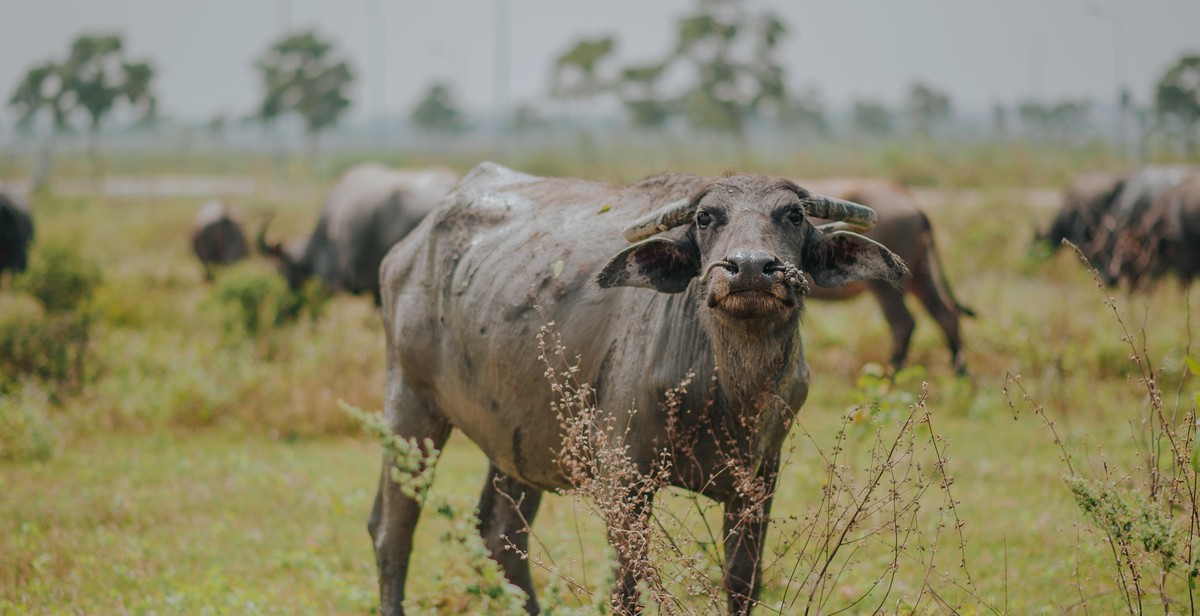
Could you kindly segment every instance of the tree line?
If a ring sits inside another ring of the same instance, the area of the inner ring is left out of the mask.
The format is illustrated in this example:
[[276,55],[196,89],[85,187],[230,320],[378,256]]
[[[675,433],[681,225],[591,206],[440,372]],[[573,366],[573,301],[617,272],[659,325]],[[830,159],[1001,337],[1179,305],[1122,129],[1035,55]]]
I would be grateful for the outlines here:
[[[828,107],[817,88],[792,89],[779,56],[781,45],[792,33],[780,16],[744,0],[697,0],[694,10],[675,21],[672,46],[662,58],[634,63],[618,61],[619,40],[611,35],[580,38],[552,58],[548,93],[578,117],[614,101],[634,128],[665,133],[674,124],[693,131],[727,135],[741,143],[754,122],[826,138],[833,132]],[[118,109],[130,116],[134,126],[151,126],[157,118],[156,70],[150,61],[128,57],[121,35],[84,33],[75,39],[61,58],[32,65],[12,90],[7,106],[17,115],[17,130],[28,131],[37,125],[48,126],[51,137],[85,128],[94,168],[100,168],[99,141],[101,125]],[[294,117],[303,125],[309,154],[315,154],[320,134],[339,123],[353,103],[349,92],[357,74],[332,42],[311,31],[288,34],[273,42],[252,62],[262,85],[262,101],[249,117],[273,130],[283,118]],[[928,83],[912,83],[901,105],[894,109],[879,100],[855,100],[849,113],[852,133],[880,138],[904,133],[931,137],[954,120],[954,107],[949,95]],[[1141,111],[1142,125],[1179,138],[1195,153],[1200,125],[1200,55],[1184,55],[1168,69],[1155,87],[1153,109]],[[993,130],[1002,136],[1016,128],[1032,138],[1073,139],[1087,131],[1092,104],[1086,100],[1031,101],[993,108]],[[455,133],[470,125],[447,80],[432,84],[409,113],[413,125],[430,132]],[[523,103],[509,116],[508,128],[520,132],[546,126],[536,107]],[[1121,114],[1134,109],[1127,91],[1121,96]],[[213,132],[224,129],[224,116],[209,122]]]

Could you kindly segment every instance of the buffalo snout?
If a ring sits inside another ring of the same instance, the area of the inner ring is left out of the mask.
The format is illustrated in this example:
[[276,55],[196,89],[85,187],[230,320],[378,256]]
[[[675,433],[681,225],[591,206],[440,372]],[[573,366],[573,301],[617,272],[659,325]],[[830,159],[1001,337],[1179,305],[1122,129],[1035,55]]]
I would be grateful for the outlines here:
[[725,315],[738,320],[775,317],[789,313],[797,307],[795,293],[798,287],[791,283],[790,273],[796,268],[785,263],[770,253],[759,251],[738,251],[721,260],[713,262],[706,271],[707,303],[709,307]]

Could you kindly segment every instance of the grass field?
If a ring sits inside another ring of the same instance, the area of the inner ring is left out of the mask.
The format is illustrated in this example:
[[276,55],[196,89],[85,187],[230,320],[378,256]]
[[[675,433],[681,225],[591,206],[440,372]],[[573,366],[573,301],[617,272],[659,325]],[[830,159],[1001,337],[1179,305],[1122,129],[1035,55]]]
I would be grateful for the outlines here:
[[[365,526],[378,472],[379,451],[338,407],[339,399],[371,411],[380,408],[384,383],[381,326],[368,298],[335,297],[318,318],[250,331],[220,292],[274,281],[265,262],[241,264],[209,287],[189,252],[186,233],[202,198],[130,199],[44,196],[35,200],[39,249],[66,246],[98,264],[103,279],[87,309],[94,320],[78,385],[11,375],[0,399],[0,613],[366,613],[376,605],[374,561]],[[982,195],[976,204],[931,210],[945,267],[959,298],[980,313],[964,325],[970,378],[956,378],[934,323],[920,311],[910,362],[927,367],[899,388],[915,395],[926,380],[933,432],[947,448],[955,511],[944,510],[944,490],[929,491],[918,526],[926,543],[953,512],[961,518],[966,568],[959,567],[958,536],[947,530],[934,556],[914,551],[902,560],[889,595],[853,604],[887,566],[889,555],[871,547],[854,554],[819,611],[950,613],[1107,613],[1127,610],[1109,546],[1076,505],[1054,435],[1021,399],[1008,377],[1015,374],[1067,443],[1077,473],[1108,470],[1114,484],[1137,494],[1149,440],[1147,391],[1104,294],[1070,253],[1036,259],[1027,252],[1033,229],[1053,213],[1028,206],[1020,189],[1055,181],[1080,160],[1058,160],[1055,173],[964,176],[966,165],[928,183],[948,189],[969,185]],[[825,460],[848,411],[872,394],[862,365],[887,359],[891,338],[876,305],[866,296],[844,303],[812,303],[803,330],[814,387],[796,428],[773,512],[772,559],[764,603],[785,614],[804,611],[791,570],[789,535],[817,505],[826,481]],[[1150,361],[1170,407],[1193,408],[1197,381],[1187,379],[1186,356],[1199,357],[1189,316],[1200,297],[1166,281],[1147,295],[1116,297],[1116,307],[1142,356]],[[552,495],[539,513],[534,552],[603,595],[611,575],[601,527],[578,499]],[[427,512],[420,529],[409,603],[422,613],[475,612],[469,559],[447,535],[452,521]],[[329,178],[275,185],[264,168],[252,167],[266,188],[236,203],[250,218],[275,210],[272,234],[283,238],[308,231]],[[436,493],[469,507],[481,488],[487,463],[470,442],[455,436],[437,469]],[[872,430],[894,431],[905,399],[892,389],[874,420],[849,426],[847,468],[858,473],[869,463]],[[0,330],[47,316],[6,279],[0,289]],[[658,505],[663,519],[684,519],[686,531],[705,536],[696,501],[676,494]],[[1176,576],[1166,586],[1175,613],[1189,611],[1189,590]],[[930,557],[948,577],[936,579],[937,601],[922,591]],[[563,605],[589,604],[558,585]],[[800,176],[819,174],[799,166],[770,170]],[[541,589],[555,581],[544,568],[534,571]],[[910,461],[930,463],[927,449],[918,447]],[[1148,591],[1145,609],[1158,612],[1157,599]],[[920,427],[916,441],[929,443],[929,428]],[[588,175],[626,177],[624,169]],[[840,176],[860,169],[821,169]],[[1018,404],[1010,409],[1006,387]]]

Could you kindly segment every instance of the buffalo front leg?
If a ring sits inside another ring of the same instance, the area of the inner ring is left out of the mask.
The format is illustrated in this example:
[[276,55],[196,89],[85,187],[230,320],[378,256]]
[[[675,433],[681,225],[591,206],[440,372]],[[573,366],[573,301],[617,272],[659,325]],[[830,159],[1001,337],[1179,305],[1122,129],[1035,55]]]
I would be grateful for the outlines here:
[[727,601],[730,615],[748,615],[758,599],[762,584],[762,573],[761,562],[772,500],[776,485],[777,461],[773,461],[764,467],[754,479],[755,484],[726,504],[724,530],[726,562],[723,583],[728,596]]
[[526,610],[529,614],[538,614],[540,610],[533,585],[527,556],[529,540],[528,528],[536,516],[542,495],[540,491],[501,472],[495,465],[491,463],[488,477],[483,488],[478,508],[479,514],[479,530],[492,557],[502,568],[507,579],[527,593]]
[[[408,473],[398,469],[391,454],[385,452],[378,490],[368,525],[375,551],[379,577],[380,599],[380,613],[385,616],[398,616],[404,613],[405,586],[413,540],[413,535],[421,510],[422,502],[411,498],[397,481],[393,471],[400,473],[399,479],[403,481]],[[389,388],[386,415],[394,435],[423,444],[428,438],[434,448],[439,450],[444,446],[452,427],[432,404],[420,399],[405,385],[396,386],[389,380]],[[422,444],[421,449],[425,456],[430,455]]]
[[606,521],[608,538],[616,552],[617,560],[617,584],[612,596],[612,605],[614,614],[625,616],[642,613],[642,608],[637,587],[638,581],[655,572],[649,568],[648,519],[652,508],[653,494],[642,489],[632,488],[624,500],[625,505],[620,511],[611,511]]

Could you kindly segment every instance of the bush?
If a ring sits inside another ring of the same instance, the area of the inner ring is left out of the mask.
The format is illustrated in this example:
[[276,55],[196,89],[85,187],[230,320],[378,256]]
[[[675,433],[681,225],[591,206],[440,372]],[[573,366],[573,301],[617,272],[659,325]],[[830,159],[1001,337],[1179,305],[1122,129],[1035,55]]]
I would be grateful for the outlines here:
[[88,372],[92,321],[90,314],[62,313],[42,313],[36,310],[18,310],[0,316],[0,391],[12,386],[17,379],[35,378],[61,387],[68,391],[76,391],[93,376]]
[[85,259],[76,251],[67,245],[51,243],[40,248],[34,253],[27,271],[16,279],[16,288],[34,297],[48,313],[85,312],[102,280],[100,268],[93,262]]
[[49,418],[49,401],[45,394],[31,385],[23,385],[18,387],[11,393],[0,392],[0,460],[17,461],[46,460],[53,455],[56,438],[56,432]]
[[237,337],[245,336],[261,339],[271,328],[291,322],[307,313],[314,321],[324,312],[329,296],[319,281],[311,280],[299,290],[290,290],[283,279],[277,275],[260,271],[248,266],[235,266],[219,280],[212,293],[211,300],[215,306],[226,332]]

